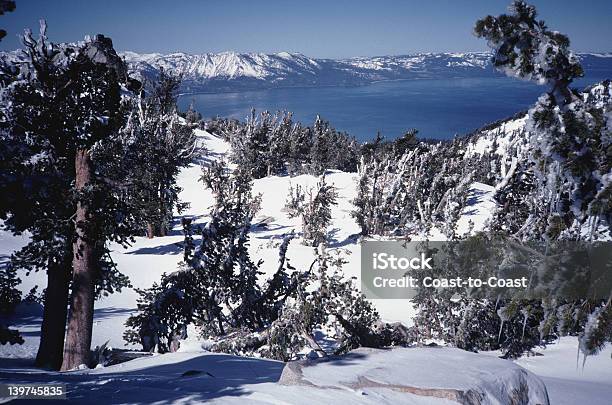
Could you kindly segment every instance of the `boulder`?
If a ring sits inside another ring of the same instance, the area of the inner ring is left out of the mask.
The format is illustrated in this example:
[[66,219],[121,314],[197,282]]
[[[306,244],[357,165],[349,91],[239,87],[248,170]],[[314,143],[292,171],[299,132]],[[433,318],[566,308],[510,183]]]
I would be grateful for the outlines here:
[[320,389],[348,389],[365,391],[372,390],[389,390],[421,396],[451,400],[460,404],[471,405],[499,404],[518,405],[536,404],[549,405],[548,393],[544,384],[538,377],[509,360],[503,360],[491,355],[473,353],[453,348],[439,347],[419,347],[415,348],[376,349],[360,348],[342,356],[333,356],[312,360],[290,362],[285,365],[279,383],[290,386],[307,386]]

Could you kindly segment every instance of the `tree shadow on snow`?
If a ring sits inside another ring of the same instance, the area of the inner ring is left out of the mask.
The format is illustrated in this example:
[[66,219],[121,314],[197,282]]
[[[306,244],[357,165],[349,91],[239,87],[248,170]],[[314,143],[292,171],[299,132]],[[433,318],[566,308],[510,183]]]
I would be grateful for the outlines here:
[[359,237],[358,233],[347,236],[344,240],[340,240],[335,237],[340,231],[340,228],[333,228],[329,233],[330,242],[329,245],[330,248],[337,248],[344,247],[348,245],[356,243]]
[[[114,373],[94,374],[60,373],[38,373],[34,374],[20,373],[0,373],[0,380],[8,378],[14,383],[66,383],[68,392],[68,403],[89,403],[101,400],[106,403],[168,403],[182,400],[193,403],[202,402],[216,398],[230,396],[239,396],[251,393],[244,385],[278,382],[284,363],[275,361],[214,354],[205,354],[194,358],[169,364],[155,365],[132,371]],[[164,361],[164,355],[154,358]],[[129,362],[122,365],[126,367],[131,366]]]
[[483,201],[482,196],[486,194],[487,194],[487,192],[480,190],[470,190],[469,195],[466,201],[466,206],[470,206],[475,205]]
[[183,243],[179,242],[175,242],[169,244],[157,246],[147,247],[143,247],[126,253],[131,255],[135,254],[138,255],[142,254],[147,255],[165,255],[169,254],[173,255],[183,253],[184,249],[183,247]]

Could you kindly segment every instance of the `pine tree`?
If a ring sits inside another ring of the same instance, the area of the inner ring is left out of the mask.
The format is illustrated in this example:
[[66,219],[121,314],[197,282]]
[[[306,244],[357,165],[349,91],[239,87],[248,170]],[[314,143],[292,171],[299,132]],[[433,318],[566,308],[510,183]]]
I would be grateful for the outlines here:
[[194,101],[192,100],[185,115],[185,119],[187,123],[193,126],[199,126],[202,120],[202,114],[195,109]]
[[[283,360],[291,359],[306,346],[319,351],[321,355],[326,355],[315,340],[315,328],[325,328],[341,342],[336,352],[341,353],[361,345],[382,346],[396,342],[387,328],[378,329],[379,319],[371,304],[359,293],[353,282],[342,277],[340,267],[344,261],[323,251],[309,269],[298,271],[288,262],[287,249],[294,235],[286,235],[279,249],[278,270],[264,283],[260,282],[261,261],[252,260],[248,250],[249,233],[252,218],[259,205],[259,198],[252,195],[250,174],[239,170],[232,173],[221,163],[214,163],[204,170],[203,181],[213,192],[215,199],[210,220],[202,230],[202,243],[194,249],[191,226],[185,222],[185,261],[176,272],[163,276],[161,282],[146,290],[140,292],[139,313],[129,318],[125,337],[128,341],[142,344],[145,350],[170,351],[176,348],[175,342],[184,332],[189,324],[196,325],[204,337],[212,339],[211,350],[244,355],[257,354]],[[331,189],[322,181],[323,193],[331,194]]]
[[131,144],[130,149],[131,155],[126,158],[133,166],[129,180],[132,184],[134,203],[139,205],[146,222],[146,233],[149,238],[164,236],[168,233],[175,209],[180,213],[186,206],[178,197],[181,190],[176,184],[179,170],[191,163],[196,156],[196,139],[193,129],[181,122],[176,105],[181,78],[169,75],[162,70],[156,82],[152,83],[148,94],[143,94],[145,90],[141,91],[139,97],[132,100],[132,110],[127,124],[123,131]]
[[288,146],[287,158],[288,164],[287,170],[290,175],[296,175],[304,173],[307,171],[307,165],[312,141],[310,128],[301,126],[301,124],[296,123],[292,129],[291,134],[288,140],[289,145]]
[[511,14],[503,14],[497,17],[489,16],[477,21],[475,28],[476,35],[487,40],[494,53],[492,61],[495,68],[509,75],[533,81],[542,84],[548,84],[552,87],[550,93],[557,105],[562,106],[571,101],[574,97],[570,91],[569,86],[573,79],[583,75],[583,71],[577,59],[569,49],[569,40],[565,35],[549,30],[544,21],[538,21],[536,8],[520,0],[515,0],[510,7]]
[[3,195],[11,194],[0,206],[7,228],[15,232],[29,231],[32,235],[31,242],[13,257],[15,268],[45,269],[48,276],[38,364],[58,368],[62,362],[70,281],[73,277],[70,323],[66,340],[64,369],[88,363],[94,299],[96,295],[119,289],[127,284],[127,279],[116,271],[108,253],[107,241],[128,242],[135,223],[134,212],[121,196],[117,185],[126,177],[120,166],[107,155],[122,143],[116,136],[124,118],[121,107],[121,86],[132,88],[135,83],[127,77],[127,69],[112,48],[112,41],[102,36],[73,45],[55,45],[46,39],[46,24],[42,21],[40,38],[36,41],[28,30],[25,35],[23,59],[18,68],[9,65],[3,72],[11,72],[11,77],[2,77],[9,85],[2,95],[3,135],[2,166],[7,169],[0,178]]
[[258,118],[253,108],[249,117],[245,125],[241,127],[240,131],[232,135],[230,139],[232,146],[232,161],[238,165],[255,179],[262,178],[268,174],[268,164],[270,145],[270,132],[275,123],[274,118],[269,112],[265,111]]
[[289,193],[284,208],[289,218],[293,218],[302,215],[304,210],[305,200],[306,195],[302,188],[298,183],[294,188],[290,183],[289,189]]
[[327,229],[331,223],[331,207],[337,204],[337,192],[334,186],[326,183],[324,174],[317,184],[314,191],[309,189],[308,194],[308,200],[304,208],[302,216],[303,236],[304,242],[311,246],[317,246],[322,243],[325,243],[327,239]]
[[329,123],[318,117],[313,127],[303,127],[298,123],[293,122],[291,113],[280,111],[273,115],[265,111],[257,116],[253,109],[245,124],[224,120],[216,120],[209,124],[209,130],[229,140],[232,147],[231,160],[256,178],[274,175],[312,173],[319,175],[326,169],[335,169],[352,172],[356,171],[360,147],[354,138],[331,127]]
[[23,344],[24,340],[17,330],[11,329],[2,320],[10,316],[21,300],[21,293],[17,288],[21,280],[17,277],[16,270],[10,264],[4,263],[0,269],[0,344]]
[[[572,81],[583,74],[582,67],[569,49],[569,39],[560,33],[549,30],[543,21],[536,21],[536,8],[521,1],[515,1],[510,8],[511,15],[489,16],[477,22],[475,30],[477,35],[488,40],[495,53],[493,60],[495,66],[506,74],[549,85],[550,89],[529,111],[527,126],[529,133],[529,164],[510,174],[498,188],[497,199],[510,205],[502,208],[498,222],[507,222],[501,215],[509,214],[508,226],[499,225],[523,240],[544,240],[548,245],[560,240],[591,241],[609,237],[611,184],[608,178],[612,167],[609,157],[610,129],[606,117],[610,110],[609,100],[604,94],[609,83],[602,83],[603,95],[589,89],[583,95],[569,87]],[[606,337],[607,321],[606,301],[579,300],[575,302],[566,302],[554,296],[539,303],[520,308],[517,304],[512,312],[515,316],[529,309],[543,309],[531,312],[525,319],[538,321],[542,337],[556,333],[566,333],[570,324],[583,328],[580,350],[586,355],[596,352],[611,336]],[[581,308],[568,317],[565,308]],[[585,336],[594,336],[591,345]]]

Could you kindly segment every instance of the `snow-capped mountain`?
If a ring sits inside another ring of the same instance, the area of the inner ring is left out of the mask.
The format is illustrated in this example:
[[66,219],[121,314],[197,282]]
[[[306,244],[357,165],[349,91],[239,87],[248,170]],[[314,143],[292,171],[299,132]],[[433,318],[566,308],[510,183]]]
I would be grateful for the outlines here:
[[[143,54],[126,51],[120,53],[127,63],[133,76],[142,79],[154,79],[161,69],[183,76],[182,92],[186,93],[234,91],[289,87],[348,86],[364,85],[377,81],[407,79],[491,77],[501,75],[492,68],[489,61],[491,54],[484,52],[447,53],[421,53],[393,56],[357,57],[339,60],[310,58],[299,53],[280,52],[275,54],[223,52],[219,53],[191,54],[179,52],[168,54],[153,53]],[[583,53],[578,55],[584,68],[591,73],[612,71],[612,53]],[[0,58],[11,59],[18,59],[22,57],[19,51],[0,52]]]
[[[425,53],[397,56],[361,57],[339,60],[310,58],[298,53],[281,52],[274,54],[225,52],[194,55],[185,53],[159,54],[140,54],[132,52],[124,52],[120,54],[125,58],[134,74],[143,78],[154,78],[161,69],[183,75],[183,92],[213,92],[300,86],[340,86],[363,85],[375,81],[405,79],[487,77],[498,75],[490,66],[488,53],[480,52],[452,53]],[[580,54],[583,65],[590,70],[609,69],[612,64],[612,54]]]
[[155,54],[137,54],[129,51],[122,54],[134,74],[146,78],[155,77],[160,69],[183,75],[183,92],[207,92],[240,90],[279,87],[333,85],[356,85],[366,83],[368,78],[364,76],[359,68],[353,68],[341,62],[327,59],[312,59],[300,54],[292,54],[284,52],[273,54],[252,53],[244,54],[229,52],[194,55],[182,53],[175,53],[167,55]]

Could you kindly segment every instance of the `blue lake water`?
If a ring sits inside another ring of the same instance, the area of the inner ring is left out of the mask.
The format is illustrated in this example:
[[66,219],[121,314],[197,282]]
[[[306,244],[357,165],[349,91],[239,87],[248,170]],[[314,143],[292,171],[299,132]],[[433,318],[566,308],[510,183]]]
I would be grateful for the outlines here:
[[[193,101],[197,109],[205,117],[220,116],[244,119],[252,107],[259,111],[264,110],[274,111],[285,110],[294,112],[294,120],[310,125],[318,113],[338,129],[349,133],[361,141],[372,139],[379,130],[388,139],[398,137],[410,128],[417,128],[421,137],[444,139],[452,138],[456,134],[468,133],[488,123],[511,116],[530,107],[547,88],[505,77],[484,78],[386,81],[358,87],[290,88],[215,94],[184,95],[178,101],[183,110]],[[605,78],[590,76],[576,82],[576,87],[582,87]]]

